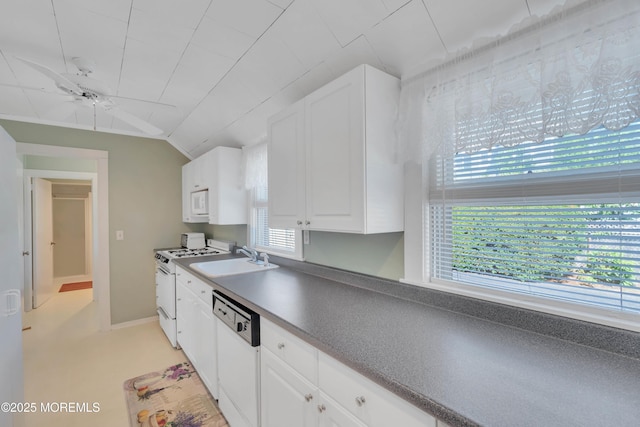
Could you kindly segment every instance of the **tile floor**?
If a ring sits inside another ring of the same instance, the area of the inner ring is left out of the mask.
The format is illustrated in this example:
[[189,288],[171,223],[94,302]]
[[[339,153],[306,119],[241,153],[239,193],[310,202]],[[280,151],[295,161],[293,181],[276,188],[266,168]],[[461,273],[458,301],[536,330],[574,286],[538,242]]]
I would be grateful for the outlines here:
[[153,322],[100,333],[98,326],[97,305],[92,300],[92,290],[81,290],[57,294],[39,308],[24,314],[23,326],[32,328],[23,332],[25,383],[25,402],[35,402],[40,410],[40,404],[68,402],[99,404],[100,412],[88,413],[37,413],[25,415],[22,421],[25,427],[129,426],[126,405],[121,385],[127,379],[172,365],[187,359],[181,351],[173,349],[164,335],[157,322]]

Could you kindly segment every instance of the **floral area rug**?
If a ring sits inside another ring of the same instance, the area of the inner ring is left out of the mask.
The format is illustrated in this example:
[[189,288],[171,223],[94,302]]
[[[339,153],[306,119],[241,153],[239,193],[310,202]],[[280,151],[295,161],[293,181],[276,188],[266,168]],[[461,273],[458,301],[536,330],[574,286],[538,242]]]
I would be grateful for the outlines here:
[[146,374],[124,381],[124,391],[128,406],[131,427],[228,427],[226,420],[190,363],[184,362],[161,371]]

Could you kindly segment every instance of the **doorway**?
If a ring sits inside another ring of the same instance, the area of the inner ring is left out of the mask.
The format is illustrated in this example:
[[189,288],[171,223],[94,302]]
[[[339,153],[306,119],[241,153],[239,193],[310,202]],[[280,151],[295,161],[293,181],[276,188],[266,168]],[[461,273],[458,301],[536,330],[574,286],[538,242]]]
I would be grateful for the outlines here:
[[66,290],[92,287],[92,207],[92,180],[66,179],[52,179],[31,177],[32,237],[33,258],[32,301],[26,301],[25,307],[28,311],[31,302],[31,307],[36,308],[42,305],[57,293]]
[[[97,177],[95,173],[37,170],[24,169],[25,193],[25,247],[30,249],[31,257],[26,259],[25,270],[24,307],[26,311],[39,307],[56,294],[63,282],[93,281],[91,270],[92,256],[86,257],[93,252],[92,243],[94,239],[93,216],[94,193],[93,188]],[[98,300],[95,292],[92,299]]]
[[91,182],[91,191],[90,202],[92,215],[90,223],[91,245],[91,253],[89,257],[91,265],[91,276],[93,283],[93,295],[98,307],[100,330],[107,331],[111,329],[109,272],[108,205],[108,153],[104,151],[34,144],[17,143],[17,152],[19,156],[38,156],[57,159],[59,164],[64,164],[63,160],[69,160],[90,161],[95,163],[95,172],[77,172],[68,170],[42,170],[25,168],[23,172],[24,180],[24,202],[22,207],[24,246],[24,293],[25,311],[33,307],[27,307],[32,300],[33,266],[34,262],[33,255],[31,225],[31,178],[43,178],[57,180],[79,180]]

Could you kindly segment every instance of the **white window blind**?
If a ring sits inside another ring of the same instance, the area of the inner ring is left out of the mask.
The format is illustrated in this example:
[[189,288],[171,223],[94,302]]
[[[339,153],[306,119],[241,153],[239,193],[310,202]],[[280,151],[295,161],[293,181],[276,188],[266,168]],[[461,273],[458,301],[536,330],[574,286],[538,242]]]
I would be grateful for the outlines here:
[[299,247],[295,230],[291,229],[274,229],[269,227],[268,222],[268,192],[266,187],[258,187],[253,190],[253,198],[251,236],[252,245],[260,249],[292,256],[298,256],[295,248]]
[[485,287],[501,289],[626,311],[640,312],[640,120],[619,131],[612,131],[599,127],[586,134],[547,139],[542,143],[531,142],[509,147],[502,146],[449,156],[434,155],[431,163],[429,196],[431,271],[433,277]]

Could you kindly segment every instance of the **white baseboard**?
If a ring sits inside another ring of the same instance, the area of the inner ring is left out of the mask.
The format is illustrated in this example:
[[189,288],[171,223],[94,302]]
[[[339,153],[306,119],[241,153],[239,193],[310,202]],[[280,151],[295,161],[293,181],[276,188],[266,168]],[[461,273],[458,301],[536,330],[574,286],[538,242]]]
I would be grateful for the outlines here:
[[156,321],[158,321],[158,315],[157,315],[149,317],[135,320],[111,325],[112,330],[116,329],[120,329],[143,324],[150,323]]

